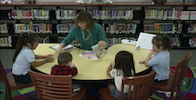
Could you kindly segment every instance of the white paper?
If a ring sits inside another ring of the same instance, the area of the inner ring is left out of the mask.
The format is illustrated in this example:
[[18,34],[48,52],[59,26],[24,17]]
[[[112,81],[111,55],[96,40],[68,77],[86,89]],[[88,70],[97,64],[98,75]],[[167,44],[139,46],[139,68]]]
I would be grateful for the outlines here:
[[139,37],[137,41],[136,47],[140,46],[140,48],[142,48],[150,50],[152,49],[152,40],[154,36],[157,36],[153,34],[143,33],[141,31]]
[[[62,48],[62,51],[65,50],[69,49],[73,47],[73,45],[69,45],[71,44],[67,45],[66,47]],[[55,50],[57,50],[60,44],[56,44],[58,45],[51,46],[49,47]]]

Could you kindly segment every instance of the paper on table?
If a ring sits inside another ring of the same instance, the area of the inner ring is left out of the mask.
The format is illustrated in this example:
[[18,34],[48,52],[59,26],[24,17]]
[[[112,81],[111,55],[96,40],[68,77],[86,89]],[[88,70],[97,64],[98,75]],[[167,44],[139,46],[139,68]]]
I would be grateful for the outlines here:
[[[96,60],[101,57],[105,54],[103,52],[101,56],[100,54],[100,57],[96,56],[96,53],[95,56],[92,56],[88,57],[88,59],[92,59]],[[89,53],[95,53],[91,51],[86,51],[79,55],[79,56],[84,58],[85,59],[87,58],[85,57],[82,56],[87,56],[82,54]]]
[[138,47],[151,50],[152,48],[152,40],[154,36],[157,36],[153,34],[144,33],[140,32],[139,38],[138,38],[136,46],[136,47],[140,46]]
[[[74,46],[72,45],[68,44],[70,45],[65,46],[67,47],[62,48],[62,51],[68,49],[72,48]],[[57,50],[60,44],[56,44],[58,45],[50,46],[51,49]]]

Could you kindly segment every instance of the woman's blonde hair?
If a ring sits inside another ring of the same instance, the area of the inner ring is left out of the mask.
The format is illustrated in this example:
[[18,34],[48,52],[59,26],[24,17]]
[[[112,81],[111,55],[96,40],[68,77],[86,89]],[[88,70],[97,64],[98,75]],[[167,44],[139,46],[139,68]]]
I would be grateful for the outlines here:
[[77,15],[75,21],[75,25],[80,28],[78,25],[78,22],[85,22],[86,24],[86,28],[88,29],[92,29],[94,25],[94,20],[91,15],[88,11],[80,11]]

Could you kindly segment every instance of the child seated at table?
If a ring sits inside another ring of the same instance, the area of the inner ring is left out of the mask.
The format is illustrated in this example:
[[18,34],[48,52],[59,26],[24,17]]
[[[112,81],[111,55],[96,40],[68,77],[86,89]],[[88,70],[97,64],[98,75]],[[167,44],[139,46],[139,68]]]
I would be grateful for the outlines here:
[[[78,74],[77,68],[76,68],[75,64],[72,63],[72,55],[68,52],[65,52],[61,53],[58,57],[58,65],[54,65],[51,70],[51,74],[54,75],[70,75],[74,76]],[[77,83],[73,83],[72,85],[73,91],[73,97],[77,92],[78,91],[79,91],[81,87],[81,85]]]
[[[110,89],[111,93],[111,95],[117,99],[121,99],[121,94],[122,78],[125,77],[134,76],[135,74],[135,70],[133,57],[132,53],[125,51],[121,51],[117,53],[115,58],[115,62],[110,63],[110,64],[107,70],[107,75],[115,78],[114,79],[115,87],[113,84],[109,84],[108,87]],[[124,99],[127,98],[128,92],[128,88],[129,90],[128,86],[125,86],[124,89]],[[133,91],[133,85],[131,88],[131,91]]]
[[[35,54],[33,50],[35,50],[36,49],[38,45],[39,37],[37,34],[33,34],[21,33],[20,35],[17,43],[15,52],[13,58],[13,63],[12,72],[17,86],[20,85],[28,84],[32,82],[29,72],[29,70],[31,70],[40,73],[45,74],[47,74],[43,72],[36,69],[35,67],[37,67],[49,62],[53,62],[55,60],[52,58],[52,54],[44,55],[39,55]],[[41,61],[36,61],[36,59],[44,59]]]
[[[138,75],[141,75],[149,73],[153,70],[156,71],[156,75],[154,81],[154,82],[158,83],[156,82],[163,82],[168,80],[169,79],[170,69],[170,55],[169,50],[171,50],[171,44],[170,40],[168,36],[155,36],[152,41],[152,45],[153,45],[152,49],[148,55],[145,60],[141,61],[140,60],[140,64],[146,64],[144,65],[150,68],[142,72],[138,73]],[[152,56],[153,55],[155,56]]]

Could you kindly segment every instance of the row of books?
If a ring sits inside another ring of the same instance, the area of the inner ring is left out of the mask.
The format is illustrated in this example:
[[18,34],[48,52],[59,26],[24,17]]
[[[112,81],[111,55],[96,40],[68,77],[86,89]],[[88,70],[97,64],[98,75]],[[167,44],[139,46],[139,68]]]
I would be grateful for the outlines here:
[[41,20],[47,20],[50,18],[49,14],[49,10],[43,9],[30,9],[32,10],[26,9],[16,9],[12,10],[10,11],[12,12],[8,12],[9,14],[12,13],[11,14],[12,19],[18,19],[16,20],[23,19],[32,20],[36,19]]
[[136,33],[137,25],[138,24],[135,24],[131,23],[133,24],[129,23],[119,23],[118,22],[114,23],[102,24],[102,26],[104,29],[105,31],[106,29],[106,33],[109,34],[135,34]]
[[114,19],[121,20],[119,19],[128,20],[132,20],[134,15],[133,14],[133,9],[126,9],[120,10],[116,9],[108,10],[102,10],[94,9],[90,9],[89,11],[93,17],[93,18],[101,20],[109,20],[107,19],[114,20]]
[[67,24],[57,24],[56,26],[57,30],[57,34],[64,33],[69,33],[74,25],[74,23],[69,23]]
[[71,20],[75,19],[76,14],[76,10],[69,10],[63,9],[60,9],[56,10],[56,19],[59,20]]
[[3,23],[5,24],[0,24],[0,33],[8,33],[8,27],[7,23]]
[[[144,24],[144,32],[147,33],[152,33],[169,34],[180,34],[182,33],[182,29],[183,25],[179,23],[155,23],[153,24]],[[103,27],[107,34],[136,34],[137,24],[125,23],[119,23],[118,22],[114,23],[102,24]],[[16,24],[14,25],[15,33],[48,33],[52,33],[52,26],[53,25],[44,23],[38,24],[34,24],[31,22],[28,24]],[[74,25],[74,23],[69,23],[67,24],[56,24],[57,34],[65,33],[69,33]],[[188,34],[195,34],[196,32],[196,23],[192,24],[190,24],[187,30],[188,30]],[[2,24],[0,24],[0,33],[8,33],[8,24],[6,23]]]
[[[154,19],[161,20],[196,20],[196,11],[187,11],[177,10],[176,8],[170,9],[150,9],[146,8],[145,11],[145,19],[148,20],[156,20]],[[93,18],[101,20],[116,19],[132,20],[133,16],[133,9],[129,9],[119,10],[118,9],[106,10],[91,9],[88,11],[92,14]],[[42,9],[17,9],[19,8],[12,10],[9,13],[8,11],[8,15],[11,15],[11,18],[8,19],[25,19],[30,20],[35,19],[42,20],[46,20],[50,18],[49,14],[50,10]],[[57,20],[61,20],[74,19],[76,15],[76,10],[69,10],[63,9],[60,9],[56,10],[56,18]]]
[[181,20],[196,20],[196,11],[182,11],[181,14]]
[[196,11],[187,11],[177,10],[176,8],[170,9],[150,9],[146,8],[145,11],[145,19],[148,20],[196,20]]
[[[94,9],[90,9],[89,12],[92,16],[93,18],[98,20],[99,18],[99,20],[118,19],[131,20],[133,17],[133,9],[129,10],[130,9],[118,10],[114,10],[116,9],[110,10],[102,10]],[[59,9],[57,10],[56,11],[56,19],[59,20],[71,20],[75,19],[76,14],[76,10],[71,10]]]
[[[12,41],[11,36],[6,37],[0,38],[0,47],[12,47]],[[110,46],[114,45],[115,44],[120,44],[122,39],[127,39],[136,41],[136,38],[129,38],[126,37],[122,38],[107,38],[109,45]],[[170,37],[170,41],[171,41],[173,47],[179,47],[181,46],[180,39],[180,38],[176,36],[177,37]],[[189,41],[189,47],[196,47],[196,38],[192,37],[194,38],[190,38]],[[49,43],[50,39],[49,41],[49,37],[44,37],[46,38],[41,37],[38,42],[41,43]],[[61,43],[61,41],[66,37],[58,37],[59,43]],[[77,41],[78,40],[74,40],[72,43],[72,44],[77,45],[79,45]]]
[[[11,36],[6,37],[0,38],[0,47],[12,47],[12,40]],[[44,37],[46,38],[40,37],[38,42],[41,43],[49,43],[49,37]]]
[[196,47],[196,38],[190,38],[189,41],[189,47]]
[[31,22],[28,24],[16,24],[14,25],[15,33],[52,33],[52,25],[50,24],[42,23],[38,24],[34,24]]
[[196,34],[196,23],[192,24],[190,24],[187,30],[188,30],[188,34]]
[[170,40],[173,47],[180,47],[181,45],[180,38],[176,36],[174,37],[170,37]]
[[182,32],[182,26],[184,25],[177,23],[156,23],[152,24],[144,24],[144,32],[147,33],[154,33],[169,34],[175,34],[173,33],[177,34],[181,34]]
[[4,37],[0,38],[0,47],[12,47],[12,41],[11,36],[7,36],[9,37]]
[[136,41],[136,38],[130,37],[131,38],[123,37],[121,38],[107,38],[107,40],[109,44],[109,46],[111,46],[115,44],[121,44],[121,40],[124,39],[132,40]]

